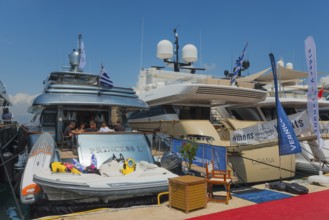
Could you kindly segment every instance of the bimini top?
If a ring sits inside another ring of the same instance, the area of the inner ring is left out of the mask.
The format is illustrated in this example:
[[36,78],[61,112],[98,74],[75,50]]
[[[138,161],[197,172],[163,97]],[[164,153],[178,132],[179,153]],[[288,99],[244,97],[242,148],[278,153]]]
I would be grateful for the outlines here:
[[8,95],[6,92],[6,91],[5,87],[1,81],[0,82],[0,106],[11,106],[12,104]]
[[99,75],[96,75],[79,72],[52,72],[48,79],[43,93],[35,98],[32,105],[33,107],[40,106],[61,105],[96,106],[114,106],[123,107],[129,110],[143,109],[147,109],[148,105],[143,101],[139,99],[134,90],[130,88],[102,86],[99,82]]

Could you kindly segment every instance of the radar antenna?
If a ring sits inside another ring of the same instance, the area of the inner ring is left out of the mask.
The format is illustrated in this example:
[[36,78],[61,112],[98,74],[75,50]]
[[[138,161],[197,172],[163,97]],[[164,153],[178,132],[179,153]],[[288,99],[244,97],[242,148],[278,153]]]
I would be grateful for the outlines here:
[[[182,57],[185,62],[180,62],[179,59],[179,40],[177,30],[177,28],[174,28],[174,32],[175,42],[174,40],[175,47],[174,54],[172,52],[173,48],[171,42],[167,41],[168,40],[163,40],[158,43],[158,50],[157,54],[158,58],[163,59],[164,62],[168,64],[173,64],[175,73],[176,72],[180,72],[180,69],[185,69],[190,70],[190,73],[194,74],[196,70],[206,70],[203,68],[197,68],[192,66],[193,62],[197,61],[197,50],[195,46],[191,44],[185,45],[182,50]],[[174,60],[172,61],[169,59],[174,55]]]

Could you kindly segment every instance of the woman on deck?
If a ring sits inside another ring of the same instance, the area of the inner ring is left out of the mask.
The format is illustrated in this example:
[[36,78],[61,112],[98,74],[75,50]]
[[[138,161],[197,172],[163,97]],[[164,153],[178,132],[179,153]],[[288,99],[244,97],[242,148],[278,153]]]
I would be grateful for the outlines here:
[[101,127],[99,131],[100,132],[114,132],[114,130],[109,128],[106,123],[107,122],[102,122]]

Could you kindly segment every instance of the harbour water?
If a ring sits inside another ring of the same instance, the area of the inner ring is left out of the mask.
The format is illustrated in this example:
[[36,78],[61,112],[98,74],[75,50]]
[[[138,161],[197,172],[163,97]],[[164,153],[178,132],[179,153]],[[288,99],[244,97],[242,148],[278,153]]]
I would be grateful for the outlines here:
[[[20,215],[19,214],[19,210],[17,209],[15,200],[10,188],[8,184],[1,183],[0,186],[0,219],[3,220],[17,220],[21,219]],[[20,203],[21,210],[24,217],[24,219],[29,219],[29,210],[28,206],[24,206],[24,205]],[[18,197],[18,202],[20,202],[19,199]]]

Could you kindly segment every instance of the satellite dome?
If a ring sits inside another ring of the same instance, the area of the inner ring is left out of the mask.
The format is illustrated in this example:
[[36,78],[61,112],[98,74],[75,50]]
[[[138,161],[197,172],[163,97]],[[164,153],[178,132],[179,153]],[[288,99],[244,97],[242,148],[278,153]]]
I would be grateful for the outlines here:
[[185,62],[193,62],[197,61],[197,49],[194,45],[190,44],[188,44],[184,46],[182,50],[182,57]]
[[167,40],[161,40],[157,45],[157,57],[160,59],[168,59],[172,57],[173,55],[173,46],[171,42]]
[[279,60],[277,63],[277,65],[281,66],[282,68],[284,65],[284,64],[283,60]]
[[72,52],[69,56],[69,62],[72,67],[80,65],[79,64],[79,55],[78,50],[77,52],[74,48]]
[[286,63],[286,68],[289,69],[293,69],[293,65],[290,61],[289,63]]

